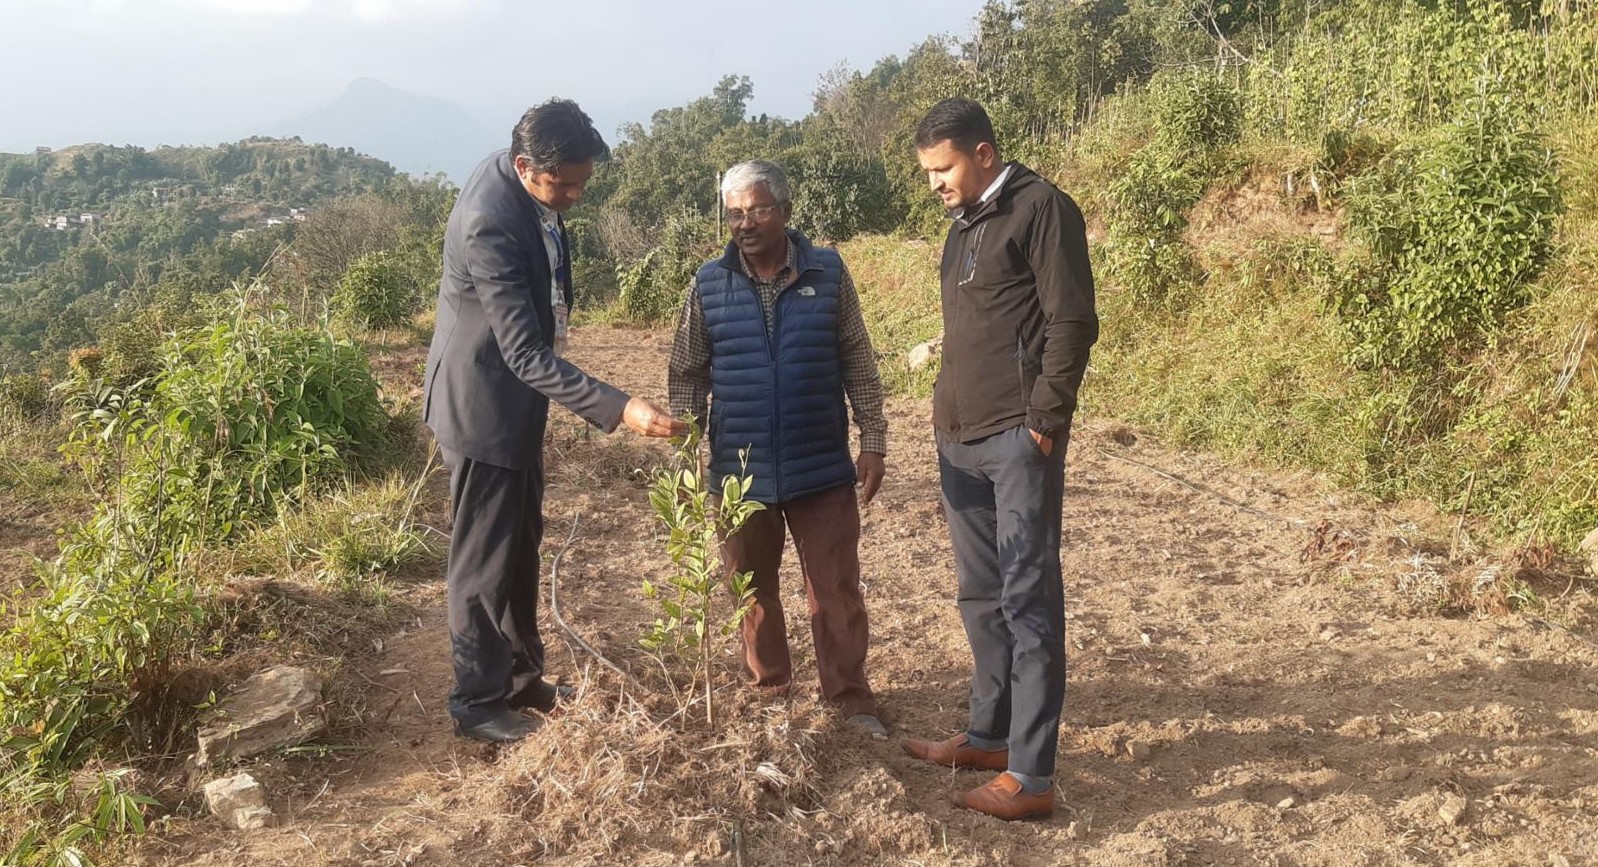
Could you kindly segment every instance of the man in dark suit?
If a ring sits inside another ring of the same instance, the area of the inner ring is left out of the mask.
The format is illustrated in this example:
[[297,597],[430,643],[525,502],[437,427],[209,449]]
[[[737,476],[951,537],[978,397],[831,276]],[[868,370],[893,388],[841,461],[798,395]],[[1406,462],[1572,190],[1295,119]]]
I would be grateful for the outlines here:
[[541,452],[551,399],[608,433],[622,423],[642,435],[660,437],[683,433],[685,426],[649,402],[630,397],[559,357],[571,301],[569,242],[559,215],[576,204],[607,146],[577,104],[557,98],[527,111],[513,130],[512,148],[491,154],[475,170],[462,189],[448,221],[435,332],[424,375],[424,419],[436,437],[451,473],[452,534],[447,577],[449,618],[456,683],[448,702],[459,734],[486,741],[514,741],[528,736],[538,725],[516,709],[552,710],[559,692],[544,677],[544,650],[536,623],[544,477]]

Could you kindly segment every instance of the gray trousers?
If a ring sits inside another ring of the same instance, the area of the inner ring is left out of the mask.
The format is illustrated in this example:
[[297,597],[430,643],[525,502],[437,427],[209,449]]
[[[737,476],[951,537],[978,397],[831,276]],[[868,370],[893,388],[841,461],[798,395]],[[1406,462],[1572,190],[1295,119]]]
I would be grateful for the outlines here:
[[553,697],[553,687],[543,680],[545,653],[537,624],[544,482],[542,467],[518,471],[478,461],[445,449],[443,455],[450,472],[452,528],[447,577],[447,601],[455,683],[448,700],[451,717],[463,725],[475,725],[507,711]]
[[974,658],[968,735],[1009,745],[1009,771],[1042,777],[1053,775],[1066,676],[1063,587],[1060,559],[1064,460],[1068,436],[1056,438],[1051,455],[1045,457],[1023,425],[970,443],[952,442],[938,435],[940,481],[958,579],[958,604]]

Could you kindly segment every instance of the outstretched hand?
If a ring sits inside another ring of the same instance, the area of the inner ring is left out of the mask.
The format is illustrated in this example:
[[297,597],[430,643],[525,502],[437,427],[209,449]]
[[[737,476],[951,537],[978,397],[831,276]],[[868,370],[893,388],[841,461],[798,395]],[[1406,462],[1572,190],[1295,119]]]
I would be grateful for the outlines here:
[[635,397],[629,399],[623,414],[623,422],[630,429],[643,436],[660,438],[685,435],[689,429],[687,423],[674,417],[650,401]]
[[869,504],[879,489],[885,474],[885,467],[884,456],[878,453],[861,451],[857,460],[857,482],[861,488],[860,498],[862,506]]

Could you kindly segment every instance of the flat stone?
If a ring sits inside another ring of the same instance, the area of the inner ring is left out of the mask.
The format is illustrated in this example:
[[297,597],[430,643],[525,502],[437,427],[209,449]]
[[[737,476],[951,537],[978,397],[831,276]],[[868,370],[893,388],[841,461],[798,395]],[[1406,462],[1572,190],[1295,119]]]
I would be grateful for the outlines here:
[[253,675],[237,691],[206,716],[200,726],[195,764],[203,768],[220,759],[240,759],[308,741],[326,729],[327,723],[323,711],[320,679],[308,670],[290,666],[278,666]]
[[242,830],[253,830],[265,827],[270,821],[273,815],[265,800],[265,793],[259,782],[247,773],[240,773],[233,776],[212,781],[203,786],[206,802],[211,812],[232,827]]
[[1380,771],[1375,775],[1378,781],[1391,783],[1402,782],[1410,778],[1413,774],[1413,769],[1402,766],[1391,766]]
[[942,334],[935,338],[917,345],[911,349],[908,355],[908,366],[913,371],[917,371],[927,366],[938,354],[941,348],[942,340]]

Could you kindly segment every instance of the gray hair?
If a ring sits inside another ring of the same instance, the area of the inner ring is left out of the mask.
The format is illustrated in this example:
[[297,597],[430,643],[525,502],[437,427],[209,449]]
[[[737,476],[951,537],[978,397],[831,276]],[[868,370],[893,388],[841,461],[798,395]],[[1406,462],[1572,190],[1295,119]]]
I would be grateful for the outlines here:
[[762,160],[751,160],[736,164],[727,170],[722,180],[720,191],[723,201],[730,195],[745,191],[759,185],[764,185],[778,203],[788,202],[790,198],[790,190],[786,176],[782,168],[774,163]]

